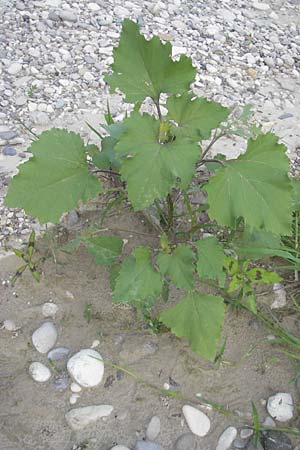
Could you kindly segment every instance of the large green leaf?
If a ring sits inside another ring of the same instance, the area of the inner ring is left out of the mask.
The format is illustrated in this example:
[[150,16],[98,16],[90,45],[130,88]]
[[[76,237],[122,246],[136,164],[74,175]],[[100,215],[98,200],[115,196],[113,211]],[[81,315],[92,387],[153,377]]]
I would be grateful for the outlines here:
[[[268,255],[276,255],[276,251],[280,250],[281,244],[281,238],[279,235],[275,235],[269,232],[262,230],[252,230],[246,227],[242,235],[237,237],[233,241],[233,245],[234,249],[239,257],[242,258],[259,259]],[[275,253],[271,253],[273,249]]]
[[212,130],[218,127],[221,122],[225,121],[230,113],[229,109],[215,102],[202,98],[195,98],[195,95],[189,93],[185,93],[180,96],[171,96],[167,101],[166,106],[168,110],[167,118],[176,122],[176,134],[182,134],[198,141],[209,138]]
[[205,295],[198,292],[194,292],[190,294],[174,307],[167,309],[161,314],[160,319],[176,336],[187,338],[193,351],[198,353],[205,358],[213,361],[215,357],[220,339],[224,320],[225,306],[222,298],[211,295]]
[[112,65],[113,75],[106,75],[105,80],[110,86],[113,92],[117,87],[126,95],[125,100],[132,103],[142,101],[147,97],[152,97],[156,101],[161,93],[181,93],[188,90],[195,77],[196,70],[193,66],[190,58],[182,55],[179,61],[175,62],[171,59],[172,49],[170,42],[163,44],[156,35],[150,40],[146,40],[139,32],[139,26],[126,18],[123,22],[122,32],[118,47],[113,50],[114,62]]
[[96,262],[100,265],[107,266],[113,264],[118,256],[121,254],[123,247],[123,240],[116,236],[98,236],[100,237],[95,237],[84,239],[83,242],[90,254],[94,257]]
[[165,197],[178,182],[179,178],[181,188],[186,189],[191,181],[195,172],[195,165],[200,156],[200,150],[197,144],[192,142],[190,139],[182,137],[170,142],[164,143],[159,143],[159,136],[160,122],[152,116],[145,114],[142,116],[138,113],[133,113],[124,123],[125,130],[115,148],[118,155],[123,156],[121,171],[122,177],[127,181],[128,196],[133,205],[134,209],[143,209],[151,205],[156,199]]
[[101,185],[96,177],[89,172],[86,156],[86,148],[80,136],[66,129],[53,129],[43,132],[37,140],[32,143],[28,150],[32,153],[33,157],[19,167],[19,172],[10,183],[5,202],[6,206],[23,208],[26,213],[38,218],[41,223],[49,222],[58,223],[61,216],[64,212],[71,210],[77,206],[79,201],[86,202],[101,192]]
[[292,193],[290,181],[288,177],[289,161],[285,153],[286,149],[284,145],[278,144],[276,135],[269,133],[258,136],[257,140],[249,139],[246,153],[240,156],[235,160],[225,161],[225,167],[218,170],[216,174],[208,183],[205,188],[208,194],[209,214],[212,219],[216,219],[220,225],[226,225],[235,228],[236,218],[243,217],[246,225],[251,228],[262,229],[278,234],[291,234]]
[[190,247],[186,245],[182,244],[177,246],[173,253],[166,253],[162,252],[158,255],[157,260],[160,269],[163,274],[169,276],[177,287],[182,288],[188,290],[192,290],[194,283],[194,261],[195,257],[194,253]]
[[293,190],[293,210],[296,211],[300,211],[300,179],[298,178],[296,179],[291,179],[292,186]]
[[204,239],[196,242],[198,256],[197,269],[200,279],[210,279],[219,280],[220,282],[224,282],[225,276],[223,269],[224,261],[224,255],[223,248],[215,237],[208,237]]
[[160,274],[155,270],[151,262],[151,253],[148,247],[139,247],[128,257],[122,263],[119,274],[116,280],[115,288],[113,294],[113,301],[119,303],[127,303],[132,304],[138,307],[151,306],[154,304],[155,300],[161,293],[163,285],[163,281]]

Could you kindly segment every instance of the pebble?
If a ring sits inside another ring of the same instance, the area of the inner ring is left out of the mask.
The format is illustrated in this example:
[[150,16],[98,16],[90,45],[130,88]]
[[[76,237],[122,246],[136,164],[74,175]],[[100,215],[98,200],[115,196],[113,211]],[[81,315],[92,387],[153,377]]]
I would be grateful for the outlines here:
[[51,376],[51,372],[48,367],[47,367],[43,364],[39,362],[34,362],[30,364],[29,368],[29,372],[31,376],[35,381],[40,382],[45,382],[49,380]]
[[274,301],[271,305],[271,309],[277,309],[285,307],[287,303],[286,295],[286,291],[284,287],[281,283],[274,283],[273,288],[274,296],[275,300]]
[[15,156],[17,153],[16,149],[12,147],[8,146],[7,146],[3,148],[3,151],[2,151],[5,156]]
[[186,433],[178,437],[178,438],[175,443],[174,448],[174,450],[187,450],[187,449],[191,450],[195,450],[196,448],[196,440],[194,435],[190,433]]
[[111,450],[131,450],[127,447],[122,445],[118,445],[114,446]]
[[147,441],[137,441],[136,445],[135,446],[135,450],[165,450],[158,444],[153,442]]
[[270,7],[268,4],[260,2],[255,2],[257,1],[253,2],[253,7],[258,10],[261,11],[267,11],[271,8]]
[[101,9],[99,5],[96,3],[90,3],[87,5],[89,10],[95,12],[99,11]]
[[40,326],[37,330],[35,330],[32,336],[32,342],[37,351],[41,353],[48,353],[51,348],[53,348],[57,339],[57,332],[52,322],[46,322]]
[[59,11],[58,15],[61,20],[69,22],[73,22],[73,23],[77,22],[78,19],[76,14],[71,10],[62,10],[60,11]]
[[8,130],[10,131],[3,131],[1,132],[0,130],[0,139],[2,139],[6,141],[9,141],[17,137],[17,133],[14,131],[12,131]]
[[70,388],[73,393],[78,393],[82,391],[82,390],[81,386],[74,382],[72,382]]
[[268,399],[267,405],[267,409],[270,416],[276,420],[281,422],[285,422],[293,418],[293,401],[292,396],[288,393],[277,393],[276,395],[272,396]]
[[232,444],[233,447],[239,449],[243,449],[245,448],[247,444],[246,440],[245,440],[238,438],[236,440],[235,438]]
[[241,430],[240,435],[242,439],[247,439],[253,435],[253,430],[249,428],[245,428]]
[[94,350],[90,349],[83,349],[70,358],[67,364],[67,368],[70,375],[74,380],[78,384],[83,387],[93,387],[99,384],[102,380],[104,373],[104,363],[102,362],[102,358],[100,354]]
[[7,72],[11,75],[17,75],[22,69],[22,65],[20,63],[16,62],[11,64],[10,64],[8,68],[7,67]]
[[[293,114],[288,112],[286,113],[285,113],[279,116],[278,119],[283,120],[287,119],[288,118],[292,118],[293,116]],[[279,282],[278,284],[280,284]]]
[[231,426],[224,430],[224,431],[221,435],[218,441],[218,443],[216,449],[217,450],[228,450],[235,439],[237,435],[237,429],[234,427]]
[[20,96],[15,99],[15,104],[18,106],[22,106],[26,104],[27,102],[27,97],[23,96]]
[[71,405],[73,405],[77,402],[80,397],[81,396],[77,393],[73,393],[70,397],[69,401]]
[[65,105],[65,101],[62,99],[58,99],[55,104],[55,108],[58,109],[60,109],[64,108]]
[[184,417],[191,432],[198,436],[203,437],[209,432],[210,428],[210,420],[206,414],[199,410],[189,405],[184,405],[182,409]]
[[160,418],[157,416],[153,416],[150,421],[147,428],[146,433],[146,438],[151,441],[155,440],[158,436],[160,432]]
[[38,111],[34,111],[33,113],[32,111],[31,117],[35,125],[42,126],[47,125],[49,122],[49,117],[47,113],[46,112]]
[[65,414],[65,418],[68,424],[72,430],[77,431],[82,429],[96,422],[102,418],[110,415],[113,410],[113,406],[109,405],[94,405],[73,409],[69,411]]
[[3,325],[4,329],[8,331],[14,332],[15,331],[18,329],[14,321],[12,320],[6,319],[5,321],[4,319]]
[[60,391],[61,392],[69,388],[70,381],[69,377],[67,373],[64,373],[54,379],[53,384],[56,390]]
[[42,310],[42,314],[46,317],[54,317],[56,314],[59,308],[55,303],[47,302],[43,304]]
[[270,427],[274,427],[275,429],[276,425],[276,424],[274,420],[269,416],[267,416],[264,421],[263,424],[263,426]]
[[257,446],[255,446],[253,440],[250,440],[247,444],[245,448],[247,450],[264,450],[264,449],[260,441],[258,441]]
[[272,431],[266,431],[263,435],[262,439],[264,448],[266,450],[292,450],[293,448],[291,441],[288,435],[280,431],[276,431],[270,430]]

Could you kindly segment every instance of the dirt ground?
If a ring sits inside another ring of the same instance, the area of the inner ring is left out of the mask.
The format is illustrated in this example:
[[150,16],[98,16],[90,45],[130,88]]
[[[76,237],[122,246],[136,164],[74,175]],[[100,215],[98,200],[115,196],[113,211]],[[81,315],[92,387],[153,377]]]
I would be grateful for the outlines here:
[[[34,382],[28,374],[28,367],[33,360],[48,364],[46,355],[38,354],[31,344],[31,334],[45,319],[42,314],[42,304],[51,300],[60,307],[54,321],[58,334],[57,346],[68,346],[73,353],[83,348],[89,348],[96,339],[101,342],[97,349],[104,359],[134,371],[146,380],[160,388],[167,382],[179,384],[172,388],[197,402],[196,393],[200,393],[207,399],[235,411],[236,415],[227,417],[213,409],[204,409],[213,424],[210,432],[205,438],[198,438],[198,450],[215,450],[219,436],[228,424],[238,427],[251,423],[251,399],[256,403],[262,422],[267,414],[263,400],[277,392],[291,392],[295,402],[299,402],[299,395],[293,383],[288,383],[294,375],[294,367],[291,360],[272,347],[266,338],[271,333],[245,313],[228,310],[222,339],[227,338],[226,350],[220,367],[205,361],[190,350],[187,343],[166,332],[155,335],[138,319],[133,309],[112,305],[108,274],[106,270],[96,265],[83,248],[71,255],[58,253],[59,266],[49,259],[45,264],[43,277],[39,285],[26,273],[13,289],[0,284],[0,320],[13,319],[20,328],[16,333],[0,330],[0,450],[70,450],[75,446],[92,450],[109,450],[116,442],[132,448],[138,437],[143,438],[148,421],[154,414],[161,418],[161,431],[157,441],[167,450],[171,450],[177,437],[188,430],[181,411],[182,405],[191,401],[168,397],[158,391],[137,383],[135,379],[107,365],[102,383],[96,388],[83,390],[75,407],[97,404],[112,404],[115,410],[109,417],[80,432],[70,431],[64,417],[65,413],[72,408],[69,402],[71,390],[58,391],[52,382],[60,375],[54,373],[48,382],[41,384]],[[127,239],[126,254],[139,245],[157,246],[157,237],[136,215],[126,215],[110,219],[105,225],[113,233]],[[8,256],[0,260],[0,282],[8,279],[21,263],[15,256]],[[91,305],[91,319],[88,324],[84,315],[86,303]],[[173,292],[170,301],[174,302],[180,298],[180,292]],[[297,418],[291,425],[300,426]]]

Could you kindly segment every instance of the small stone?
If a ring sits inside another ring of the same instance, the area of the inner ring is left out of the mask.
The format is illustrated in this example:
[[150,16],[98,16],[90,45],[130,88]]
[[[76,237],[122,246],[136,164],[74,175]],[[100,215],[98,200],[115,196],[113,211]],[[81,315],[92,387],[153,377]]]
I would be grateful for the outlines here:
[[114,446],[111,450],[131,450],[127,447],[122,445],[118,445]]
[[275,422],[270,416],[267,416],[264,421],[263,424],[263,426],[268,427],[274,427],[274,428],[276,427],[276,423]]
[[20,96],[15,99],[15,104],[18,106],[22,106],[26,104],[27,102],[27,97],[23,96]]
[[54,346],[57,339],[57,332],[52,322],[46,322],[42,325],[33,333],[32,338],[32,342],[37,351],[41,353],[48,353],[49,350]]
[[274,283],[273,288],[274,295],[275,299],[273,303],[271,305],[271,309],[277,309],[282,308],[285,306],[286,306],[287,301],[286,300],[286,292],[284,286],[280,283]]
[[65,105],[65,101],[62,99],[58,99],[56,103],[55,104],[55,108],[58,109],[62,109]]
[[283,422],[290,420],[293,416],[293,401],[292,396],[288,393],[277,393],[276,395],[272,396],[268,399],[267,406],[267,410],[271,417],[278,421]]
[[77,15],[71,10],[60,10],[58,14],[60,19],[64,21],[76,23],[74,22],[77,22]]
[[247,443],[245,440],[238,438],[236,440],[235,438],[232,444],[233,447],[239,449],[244,449],[246,447]]
[[42,126],[47,125],[49,122],[49,117],[47,113],[39,111],[34,111],[31,115],[33,121],[35,125]]
[[266,431],[263,435],[263,445],[265,450],[292,450],[293,448],[291,441],[287,434],[284,433],[280,431],[276,431],[270,430],[272,431]]
[[291,113],[287,113],[289,112],[285,113],[279,116],[278,119],[283,120],[287,119],[288,118],[292,118],[293,116],[293,114]]
[[146,433],[146,438],[151,441],[155,440],[158,436],[160,432],[160,420],[158,416],[153,416],[150,421],[147,428]]
[[246,70],[248,71],[247,72],[250,77],[254,79],[256,79],[257,75],[257,71],[251,68],[250,68]]
[[33,112],[37,110],[37,104],[33,102],[29,102],[28,104],[28,108],[29,112]]
[[22,69],[22,65],[20,63],[16,62],[14,63],[13,63],[7,68],[7,72],[11,75],[15,75],[19,73]]
[[125,8],[121,6],[117,6],[114,8],[114,12],[117,16],[122,18],[130,16],[129,15],[129,11]]
[[82,391],[82,390],[81,386],[74,382],[72,382],[70,386],[71,391],[74,393],[78,393]]
[[79,216],[75,209],[71,211],[69,211],[66,216],[65,221],[67,227],[72,227],[77,224],[79,220]]
[[147,441],[137,441],[136,445],[135,446],[135,450],[165,450],[158,444],[153,442]]
[[96,12],[100,10],[100,6],[96,3],[89,3],[88,5],[88,9],[91,11]]
[[48,367],[47,367],[43,364],[39,362],[34,362],[30,364],[29,368],[29,372],[31,376],[35,381],[40,382],[45,382],[49,380],[51,376],[51,373]]
[[224,430],[224,431],[221,435],[218,441],[218,443],[216,449],[217,450],[228,450],[235,439],[237,435],[237,429],[234,427],[231,426]]
[[191,432],[198,436],[202,437],[204,436],[209,432],[210,428],[210,420],[207,415],[206,415],[201,411],[189,405],[184,405],[182,409],[184,417],[185,417],[187,424]]
[[6,141],[9,141],[17,137],[17,133],[14,131],[12,131],[8,130],[10,131],[3,131],[1,132],[0,130],[0,139],[2,139]]
[[175,57],[182,54],[186,54],[186,49],[185,47],[173,46],[172,47],[172,57]]
[[83,76],[83,79],[88,82],[90,82],[94,81],[94,77],[92,73],[87,71]]
[[93,387],[99,384],[102,380],[104,373],[104,365],[100,354],[94,350],[90,349],[84,349],[77,353],[68,361],[67,366],[68,371],[71,376],[80,386],[85,387]]
[[15,156],[17,153],[16,149],[12,147],[8,146],[7,146],[3,148],[3,151],[2,151],[5,156]]
[[47,302],[43,304],[42,310],[42,314],[46,317],[54,317],[56,314],[59,308],[55,303],[54,303]]
[[239,88],[239,83],[234,80],[235,79],[229,78],[226,80],[228,85],[232,88],[236,90],[237,89]]
[[254,444],[253,440],[250,440],[247,445],[246,448],[246,450],[264,450],[264,449],[260,441],[258,441],[257,446]]
[[253,430],[249,428],[245,428],[241,430],[240,435],[242,439],[247,439],[253,435]]
[[6,329],[8,331],[13,332],[17,330],[18,329],[14,321],[7,319],[5,321],[4,319],[3,325],[4,329]]
[[190,433],[188,433],[181,435],[176,441],[174,446],[174,450],[195,450],[196,446],[196,440],[194,435]]
[[69,401],[71,405],[74,405],[80,397],[80,395],[76,393],[75,395],[75,393],[71,395]]
[[94,423],[100,419],[109,416],[113,410],[113,406],[109,405],[93,405],[91,406],[83,407],[70,410],[65,414],[65,418],[67,422],[71,429],[75,431],[80,430]]
[[269,5],[265,3],[259,2],[254,1],[253,3],[253,7],[258,10],[261,11],[266,11],[270,9],[270,6]]

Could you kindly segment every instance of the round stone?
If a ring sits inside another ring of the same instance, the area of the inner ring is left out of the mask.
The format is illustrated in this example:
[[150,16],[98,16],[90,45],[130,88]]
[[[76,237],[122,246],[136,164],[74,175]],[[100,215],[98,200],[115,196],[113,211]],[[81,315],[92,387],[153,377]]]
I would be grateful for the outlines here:
[[210,428],[210,420],[206,414],[199,410],[189,405],[184,405],[182,409],[185,418],[188,426],[191,432],[198,436],[203,437],[209,432]]
[[66,420],[71,429],[77,431],[82,429],[94,423],[100,419],[104,417],[109,416],[113,410],[113,406],[109,405],[93,405],[91,406],[83,407],[70,410],[65,415]]
[[94,350],[90,349],[84,349],[77,353],[68,361],[67,366],[68,371],[70,375],[74,380],[78,384],[83,387],[93,387],[99,384],[102,380],[104,373],[104,365],[100,354]]
[[3,325],[4,329],[8,330],[6,331],[10,331],[12,332],[17,330],[17,327],[14,321],[7,319],[8,320],[4,320]]
[[32,342],[37,351],[41,353],[48,353],[49,350],[54,346],[57,339],[57,332],[52,322],[46,322],[42,325],[33,333],[32,338]]
[[54,317],[58,310],[58,306],[54,303],[46,302],[48,303],[44,303],[42,309],[42,314],[46,317]]
[[174,446],[174,450],[187,450],[187,449],[191,450],[195,450],[196,446],[196,440],[194,435],[190,433],[188,433],[181,435],[176,441]]
[[8,146],[7,146],[3,148],[3,154],[6,156],[15,156],[17,153],[16,149],[12,147]]
[[43,364],[39,362],[33,362],[29,367],[29,372],[31,376],[35,381],[40,382],[45,382],[49,380],[51,376],[51,373],[48,367],[47,367]]
[[216,449],[217,450],[228,450],[235,439],[237,435],[237,429],[234,427],[231,426],[224,430],[224,431],[221,435],[218,442]]
[[293,400],[291,394],[287,393],[277,393],[276,395],[272,396],[268,399],[267,406],[267,410],[271,417],[278,421],[283,422],[290,420],[293,416]]
[[82,391],[82,389],[77,383],[73,382],[72,381],[70,388],[73,393],[78,393]]
[[155,440],[158,436],[160,432],[160,420],[158,416],[153,416],[150,421],[149,423],[146,431],[146,435],[147,439],[151,440]]
[[7,72],[11,75],[15,75],[19,73],[22,69],[22,65],[20,63],[16,62],[14,63],[13,63],[7,68]]

